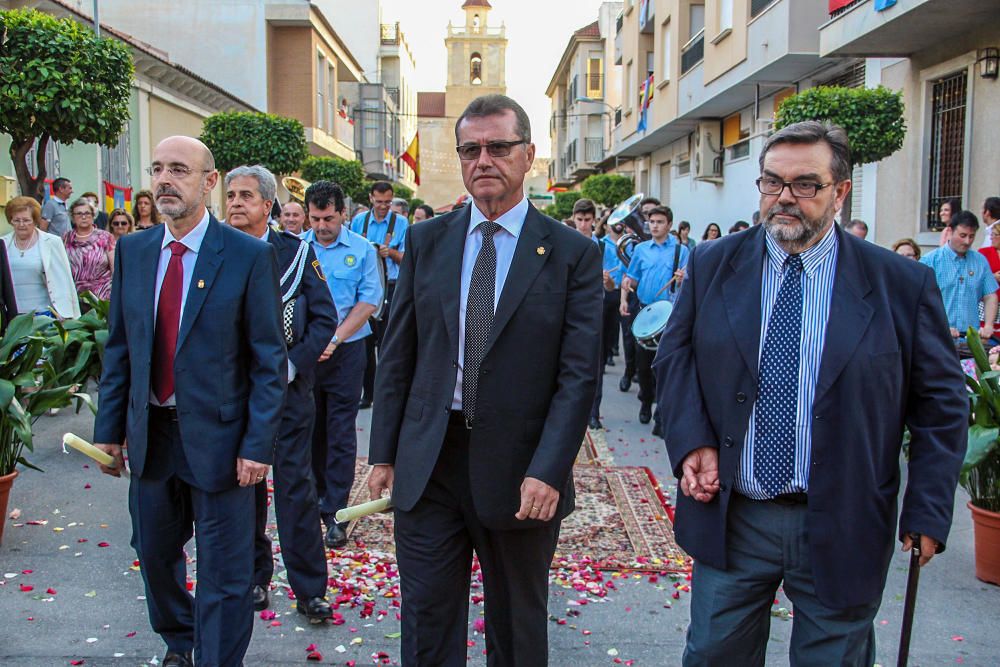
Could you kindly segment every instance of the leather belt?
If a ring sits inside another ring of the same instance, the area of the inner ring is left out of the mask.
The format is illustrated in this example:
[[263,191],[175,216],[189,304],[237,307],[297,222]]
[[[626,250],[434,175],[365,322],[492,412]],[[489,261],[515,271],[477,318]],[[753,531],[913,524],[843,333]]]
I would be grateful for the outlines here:
[[177,422],[178,420],[178,414],[176,406],[158,406],[153,404],[149,404],[150,416],[161,419]]
[[450,410],[449,415],[449,425],[460,426],[468,430],[472,430],[472,424],[466,417],[463,411],[459,410]]
[[808,500],[807,493],[790,493],[778,495],[766,501],[776,504],[786,506],[807,504]]

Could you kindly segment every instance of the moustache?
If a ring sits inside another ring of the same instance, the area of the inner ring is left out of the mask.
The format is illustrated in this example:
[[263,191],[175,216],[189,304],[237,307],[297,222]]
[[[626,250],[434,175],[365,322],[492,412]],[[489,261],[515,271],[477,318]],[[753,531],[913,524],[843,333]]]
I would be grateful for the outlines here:
[[776,215],[782,215],[791,216],[797,218],[800,222],[804,222],[804,216],[801,210],[797,205],[789,206],[780,204],[776,204],[768,210],[766,218],[771,223]]
[[168,196],[172,196],[177,198],[181,198],[182,194],[172,188],[168,187],[164,187],[157,190],[156,197],[158,198],[165,195]]

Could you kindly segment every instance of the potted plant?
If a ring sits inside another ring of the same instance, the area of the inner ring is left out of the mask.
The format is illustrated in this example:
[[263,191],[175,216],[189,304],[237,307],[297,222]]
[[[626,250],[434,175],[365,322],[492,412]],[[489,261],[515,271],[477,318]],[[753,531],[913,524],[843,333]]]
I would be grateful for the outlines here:
[[38,470],[24,455],[33,450],[32,424],[47,410],[68,406],[76,399],[78,410],[84,403],[94,409],[88,395],[79,391],[89,379],[99,377],[103,345],[106,338],[106,311],[100,301],[97,306],[81,318],[64,322],[25,314],[12,319],[0,340],[0,542],[6,518],[9,493],[19,465]]
[[970,390],[970,424],[967,450],[960,477],[960,484],[969,494],[971,499],[968,504],[974,522],[976,576],[981,580],[1000,585],[1000,441],[1000,370],[994,368],[976,332],[969,328],[967,342],[975,361],[977,379],[967,376],[966,380]]

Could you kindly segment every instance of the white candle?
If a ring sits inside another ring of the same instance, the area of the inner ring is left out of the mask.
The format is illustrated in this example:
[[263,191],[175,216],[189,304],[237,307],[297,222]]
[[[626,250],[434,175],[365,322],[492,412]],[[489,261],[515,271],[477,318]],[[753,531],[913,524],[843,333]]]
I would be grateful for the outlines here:
[[[106,466],[113,466],[115,463],[115,458],[76,435],[71,433],[66,433],[63,437],[64,444],[84,454],[97,462]],[[129,473],[128,468],[123,468],[121,472],[123,476],[128,477]]]
[[344,523],[380,512],[384,512],[388,510],[392,507],[391,497],[384,497],[376,500],[338,510],[335,515],[335,520],[339,523]]

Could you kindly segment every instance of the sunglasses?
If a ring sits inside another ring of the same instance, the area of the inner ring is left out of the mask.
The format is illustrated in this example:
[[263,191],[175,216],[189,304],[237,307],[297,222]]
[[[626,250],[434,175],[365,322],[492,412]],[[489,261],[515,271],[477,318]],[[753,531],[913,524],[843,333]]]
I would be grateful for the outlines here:
[[514,146],[515,146],[529,143],[523,139],[516,141],[496,141],[483,144],[468,144],[456,146],[456,150],[460,159],[464,161],[477,160],[480,156],[483,148],[485,148],[490,157],[497,158],[509,156]]
[[129,223],[128,222],[127,220],[115,220],[110,223],[114,226],[122,226],[127,227]]

